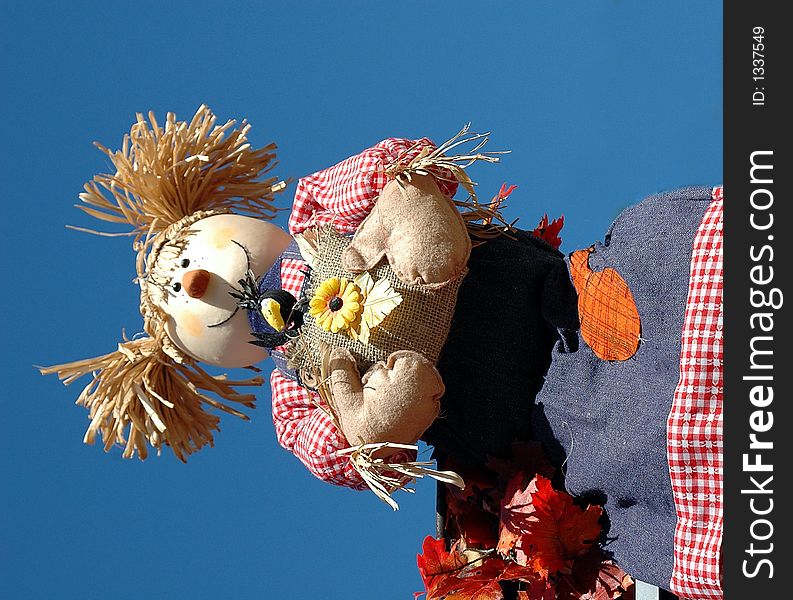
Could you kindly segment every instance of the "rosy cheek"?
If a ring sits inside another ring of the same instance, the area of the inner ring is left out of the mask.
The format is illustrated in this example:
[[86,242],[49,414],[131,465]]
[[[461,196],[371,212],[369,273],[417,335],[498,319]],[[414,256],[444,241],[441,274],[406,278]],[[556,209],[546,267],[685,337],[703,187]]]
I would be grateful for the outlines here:
[[198,338],[202,337],[205,329],[203,321],[201,320],[199,316],[192,312],[184,311],[178,318],[178,325],[186,334],[194,338]]
[[234,239],[235,231],[233,227],[220,227],[211,233],[209,242],[214,248],[221,249],[229,245],[232,239]]

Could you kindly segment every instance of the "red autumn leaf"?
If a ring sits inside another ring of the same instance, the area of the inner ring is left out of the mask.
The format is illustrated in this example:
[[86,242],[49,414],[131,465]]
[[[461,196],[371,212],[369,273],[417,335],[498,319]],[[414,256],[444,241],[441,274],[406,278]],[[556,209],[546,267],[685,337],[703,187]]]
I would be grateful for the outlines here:
[[534,508],[525,536],[521,540],[522,546],[532,547],[551,572],[565,569],[569,560],[580,554],[595,542],[600,532],[599,519],[602,513],[602,508],[598,506],[590,506],[585,510],[573,504],[571,495],[553,489],[550,480],[538,475],[533,482],[536,490],[532,494],[532,504]]
[[516,185],[507,186],[507,184],[503,183],[495,199],[500,200],[504,200],[508,198],[511,194],[517,187]]
[[562,241],[559,234],[564,224],[564,215],[552,221],[549,225],[547,212],[540,221],[537,227],[532,232],[535,236],[544,240],[557,249],[560,247]]
[[482,561],[476,561],[469,567],[464,568],[457,577],[447,579],[442,586],[436,590],[437,595],[427,599],[442,598],[446,600],[503,600],[503,595],[498,576],[501,572],[502,560],[486,558]]
[[[524,582],[533,589],[544,590],[547,586],[545,580],[541,581],[534,569],[516,564],[491,554],[478,555],[471,551],[464,551],[464,541],[459,541],[452,546],[451,551],[446,552],[444,541],[427,536],[424,541],[422,549],[424,553],[417,557],[418,566],[426,591],[426,600],[503,600],[502,588],[498,582],[507,580]],[[536,596],[544,600],[546,595]]]
[[443,587],[446,581],[451,578],[455,578],[460,569],[466,565],[467,558],[453,547],[451,552],[445,551],[445,540],[427,536],[422,545],[422,554],[417,555],[417,562],[427,595],[427,600],[431,600],[441,597],[436,594],[437,589]]
[[530,567],[520,565],[510,561],[502,561],[505,565],[499,575],[499,580],[519,581],[532,584],[544,579],[536,574],[535,570]]
[[[508,185],[504,183],[497,194],[492,198],[488,205],[489,210],[496,212],[500,209],[502,204],[508,199],[511,194],[517,187],[516,185],[507,186]],[[486,217],[483,221],[484,226],[492,223],[493,217]]]
[[560,576],[557,586],[559,600],[613,600],[620,599],[627,600],[634,597],[633,580],[619,567],[597,550],[593,550],[582,555],[576,559],[573,565],[572,573]]
[[[430,580],[424,579],[427,590],[427,600],[502,600],[503,596],[501,588],[498,583],[500,575],[506,566],[502,560],[488,556],[473,558],[470,563],[467,555],[458,550],[458,543],[452,547],[451,554],[456,555],[451,561],[448,557],[442,557],[439,562],[449,567],[462,561],[462,566],[440,573]],[[438,549],[433,538],[426,538],[425,543],[425,555],[428,540],[434,543],[430,545],[432,552],[437,553]],[[420,563],[420,571],[425,578]]]
[[[474,559],[463,569],[459,572],[457,581],[449,581],[444,587],[437,590],[438,594],[450,600],[456,599],[463,600],[494,600],[502,598],[501,588],[498,584],[499,581],[519,581],[529,585],[531,589],[544,590],[549,586],[545,580],[541,580],[531,568],[518,565],[513,562],[504,560],[496,556],[485,556],[479,559]],[[556,596],[550,595],[536,595],[539,600],[551,600]]]
[[535,569],[538,574],[546,575],[557,572],[570,572],[572,560],[593,544],[600,532],[599,519],[603,510],[597,506],[590,506],[584,509],[574,505],[572,497],[567,493],[554,490],[549,479],[538,474],[524,489],[516,486],[518,475],[509,484],[511,495],[506,498],[502,511],[502,527],[498,548],[505,555],[512,548],[518,563]]
[[504,501],[501,511],[501,525],[499,539],[496,549],[502,556],[507,556],[525,532],[526,520],[533,510],[530,487],[526,485],[526,476],[520,471],[514,475],[507,484]]
[[422,547],[423,553],[417,556],[418,568],[425,586],[427,600],[503,600],[503,595],[499,583],[499,576],[507,565],[503,561],[487,556],[469,562],[466,554],[461,551],[459,543],[455,543],[447,553],[444,541],[427,536]]
[[602,506],[591,505],[584,509],[571,503],[559,521],[559,535],[567,556],[571,557],[579,555],[591,547],[600,535],[601,527],[599,520],[603,511]]

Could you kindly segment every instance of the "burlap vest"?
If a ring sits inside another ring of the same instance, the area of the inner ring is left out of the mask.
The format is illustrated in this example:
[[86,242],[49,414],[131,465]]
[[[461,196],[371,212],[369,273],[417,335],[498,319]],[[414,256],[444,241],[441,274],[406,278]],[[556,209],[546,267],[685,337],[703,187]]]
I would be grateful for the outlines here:
[[[385,259],[368,273],[376,280],[386,278],[403,299],[372,332],[368,344],[353,339],[343,332],[335,333],[322,329],[313,318],[307,313],[299,336],[287,345],[288,366],[296,372],[301,382],[308,387],[313,387],[315,371],[319,369],[321,360],[320,348],[323,342],[331,348],[340,347],[349,349],[356,358],[362,372],[376,362],[384,360],[396,350],[410,350],[418,352],[434,363],[438,361],[449,332],[457,301],[458,290],[468,269],[446,286],[435,290],[427,290],[415,285],[406,284],[397,278]],[[313,267],[305,279],[300,298],[310,300],[321,283],[333,277],[352,279],[356,276],[342,269],[340,257],[352,240],[327,227],[320,234]]]

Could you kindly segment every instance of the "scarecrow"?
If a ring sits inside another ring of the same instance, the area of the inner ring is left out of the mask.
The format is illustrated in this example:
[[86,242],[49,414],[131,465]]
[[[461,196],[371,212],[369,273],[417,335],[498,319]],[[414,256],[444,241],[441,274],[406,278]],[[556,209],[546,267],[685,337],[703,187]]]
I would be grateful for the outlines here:
[[[358,489],[369,488],[395,507],[390,495],[416,477],[429,476],[462,489],[465,478],[489,472],[493,459],[509,460],[517,440],[541,439],[577,494],[599,494],[611,521],[614,558],[638,578],[669,587],[674,542],[700,530],[695,520],[681,530],[677,517],[692,508],[683,491],[701,482],[700,472],[672,471],[677,487],[669,484],[669,465],[691,462],[690,447],[678,442],[692,435],[713,438],[717,429],[679,427],[692,414],[690,384],[679,380],[681,339],[701,325],[689,289],[692,240],[707,245],[708,282],[698,284],[715,304],[718,260],[714,229],[702,230],[719,219],[720,200],[711,189],[694,188],[648,200],[618,218],[602,244],[574,253],[567,264],[552,230],[521,231],[500,214],[507,189],[487,204],[480,202],[466,168],[476,162],[498,162],[498,154],[483,150],[487,137],[464,130],[445,144],[392,138],[298,182],[287,232],[268,222],[275,214],[274,196],[287,185],[268,174],[274,163],[274,144],[255,151],[247,141],[248,125],[217,124],[214,115],[203,106],[188,124],[169,114],[163,126],[140,116],[119,151],[104,150],[117,173],[96,176],[81,195],[83,211],[102,220],[132,225],[144,334],[121,341],[111,354],[43,369],[68,383],[92,375],[77,401],[90,409],[86,443],[101,435],[106,451],[118,445],[126,458],[169,447],[181,461],[213,440],[221,411],[247,418],[242,409],[254,407],[255,395],[237,389],[264,383],[258,374],[236,381],[209,373],[201,364],[250,368],[270,355],[276,364],[270,378],[274,425],[279,442],[320,479]],[[440,471],[415,458],[418,439],[432,445]],[[717,446],[695,457],[717,468]],[[718,416],[717,393],[700,408]],[[705,507],[708,516],[720,516],[720,500]],[[668,560],[657,560],[650,546],[662,547]],[[454,199],[459,187],[468,198]]]

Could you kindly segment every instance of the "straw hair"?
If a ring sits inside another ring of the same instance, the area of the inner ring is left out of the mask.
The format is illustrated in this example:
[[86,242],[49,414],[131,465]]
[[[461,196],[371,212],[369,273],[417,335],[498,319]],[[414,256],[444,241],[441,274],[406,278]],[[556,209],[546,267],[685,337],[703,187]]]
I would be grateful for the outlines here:
[[[147,458],[147,443],[159,452],[165,443],[181,461],[205,445],[213,445],[213,431],[218,430],[219,417],[206,409],[210,408],[248,419],[238,408],[254,408],[255,395],[237,393],[235,386],[259,386],[264,382],[260,376],[232,382],[224,376],[212,376],[179,349],[166,333],[167,316],[161,307],[173,257],[178,256],[192,233],[191,225],[205,217],[232,211],[270,220],[277,210],[273,203],[274,194],[283,190],[287,184],[274,177],[258,179],[274,167],[275,144],[252,150],[246,136],[251,128],[245,121],[235,130],[233,120],[217,126],[215,114],[202,105],[189,123],[180,121],[170,112],[162,128],[150,111],[148,123],[140,113],[117,152],[96,144],[112,161],[116,174],[101,174],[85,185],[78,208],[103,221],[131,226],[136,263],[145,336],[121,342],[114,353],[39,369],[44,374],[56,374],[67,385],[87,374],[93,374],[76,402],[88,408],[91,421],[83,441],[93,444],[99,432],[106,450],[121,444],[124,458]],[[74,228],[101,235],[114,235],[86,229]]]
[[[115,445],[123,446],[123,458],[131,458],[137,453],[142,460],[148,456],[147,442],[160,453],[163,443],[169,446],[181,461],[207,444],[213,445],[213,431],[219,430],[219,417],[206,411],[209,407],[249,420],[247,416],[227,403],[235,403],[244,408],[255,408],[255,395],[236,393],[235,386],[260,386],[264,380],[258,376],[239,381],[230,381],[224,376],[212,376],[191,360],[178,364],[164,353],[161,344],[153,337],[119,343],[117,350],[106,355],[40,369],[43,374],[56,374],[67,385],[87,374],[94,372],[92,379],[83,389],[76,403],[88,408],[91,421],[84,438],[85,443],[93,444],[99,432],[107,452]],[[211,393],[226,401],[217,400],[203,392]]]
[[160,233],[181,219],[202,210],[230,209],[270,219],[277,210],[272,203],[274,193],[283,189],[284,184],[274,177],[257,180],[274,167],[275,143],[254,151],[246,139],[251,126],[244,121],[238,129],[232,129],[236,122],[231,120],[220,126],[216,125],[216,116],[205,106],[201,106],[190,123],[178,121],[173,113],[168,113],[164,127],[160,127],[153,113],[148,113],[149,123],[140,113],[128,136],[124,137],[122,148],[114,152],[97,143],[97,147],[108,156],[116,169],[116,174],[99,174],[86,184],[79,198],[88,206],[78,205],[80,209],[101,220],[132,225],[137,237]]

